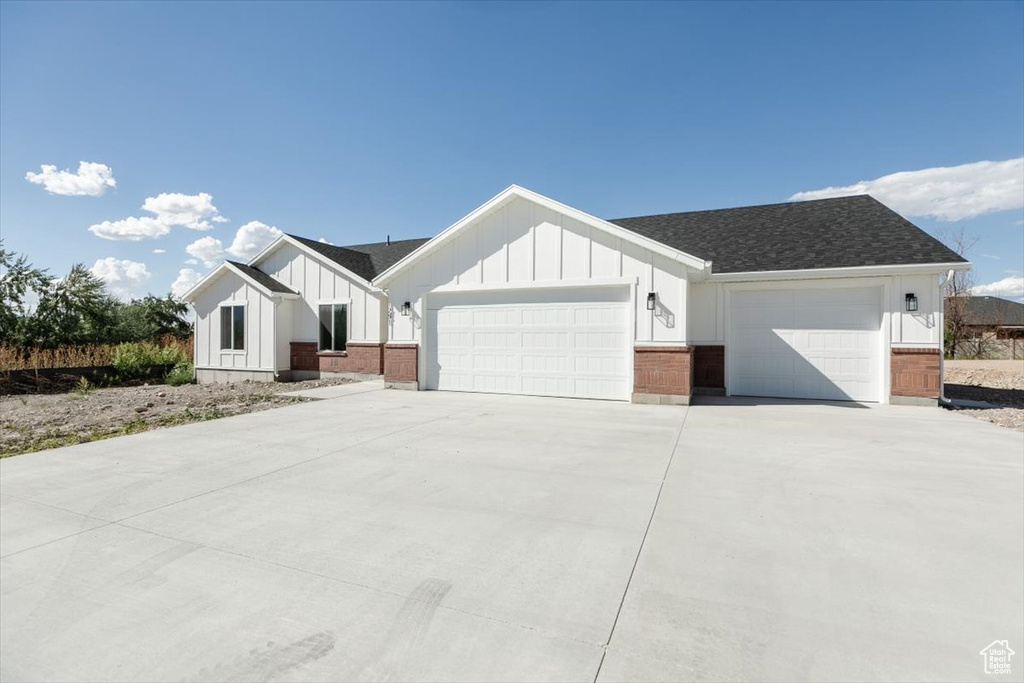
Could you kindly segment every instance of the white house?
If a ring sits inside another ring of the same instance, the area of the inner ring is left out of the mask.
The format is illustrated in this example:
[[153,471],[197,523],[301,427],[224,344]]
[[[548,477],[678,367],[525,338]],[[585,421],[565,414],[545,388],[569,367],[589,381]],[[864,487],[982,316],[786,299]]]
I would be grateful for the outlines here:
[[291,235],[283,235],[245,265],[226,261],[181,297],[195,306],[195,363],[197,379],[202,382],[295,380],[318,377],[325,373],[379,376],[383,371],[383,344],[387,337],[385,294],[370,284],[371,278],[428,240],[408,240],[341,247]]
[[[338,248],[290,236],[281,239],[245,267],[234,263],[221,267],[189,293],[197,312],[197,363],[205,381],[240,368],[276,372],[371,372],[373,366],[339,360],[372,349],[388,384],[395,387],[680,403],[699,393],[883,402],[932,402],[940,395],[942,333],[942,277],[971,265],[885,206],[867,196],[611,220],[604,220],[513,185],[429,240]],[[260,319],[247,332],[258,347],[239,352],[227,345],[225,307],[257,299]],[[326,304],[342,304],[349,342],[345,351],[324,347]],[[291,346],[287,364],[280,352]]]

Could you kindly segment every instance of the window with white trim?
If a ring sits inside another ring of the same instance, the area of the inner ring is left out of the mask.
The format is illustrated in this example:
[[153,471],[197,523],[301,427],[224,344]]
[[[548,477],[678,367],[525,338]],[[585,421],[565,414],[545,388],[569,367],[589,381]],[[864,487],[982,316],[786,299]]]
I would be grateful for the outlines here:
[[345,351],[348,337],[347,315],[348,303],[342,303],[319,304],[319,351]]
[[239,351],[244,350],[245,324],[245,305],[225,305],[220,307],[220,322],[221,350],[232,350]]

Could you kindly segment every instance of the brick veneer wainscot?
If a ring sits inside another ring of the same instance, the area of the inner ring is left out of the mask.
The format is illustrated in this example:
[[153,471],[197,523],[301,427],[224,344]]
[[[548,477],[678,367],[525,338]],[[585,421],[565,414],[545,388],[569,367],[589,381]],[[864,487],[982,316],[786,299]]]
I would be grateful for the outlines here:
[[891,395],[922,398],[938,398],[940,391],[940,353],[939,349],[915,348],[891,348]]
[[317,342],[290,342],[290,366],[292,370],[299,370],[329,372],[347,372],[379,375],[383,373],[383,345],[379,343],[348,342],[345,352],[318,352]]
[[417,364],[418,344],[400,344],[387,343],[384,348],[384,378],[386,382],[417,382]]
[[634,351],[634,394],[645,394],[687,396],[692,395],[693,379],[693,347],[677,346],[635,346]]

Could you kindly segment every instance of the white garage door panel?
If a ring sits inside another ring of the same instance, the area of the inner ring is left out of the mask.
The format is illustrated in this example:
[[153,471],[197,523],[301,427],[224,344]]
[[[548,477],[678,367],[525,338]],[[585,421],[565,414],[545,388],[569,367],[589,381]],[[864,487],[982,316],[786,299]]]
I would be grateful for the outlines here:
[[[593,301],[593,293],[574,301],[532,301],[528,303],[485,303],[441,305],[428,311],[428,330],[434,330],[435,344],[428,344],[427,389],[628,400],[631,388],[629,380],[629,304],[627,300]],[[556,290],[544,295],[532,294],[533,298],[570,298],[571,294]]]
[[880,289],[876,288],[834,289],[741,291],[732,293],[730,328],[730,393],[736,395],[768,396],[836,400],[879,401],[882,385]]

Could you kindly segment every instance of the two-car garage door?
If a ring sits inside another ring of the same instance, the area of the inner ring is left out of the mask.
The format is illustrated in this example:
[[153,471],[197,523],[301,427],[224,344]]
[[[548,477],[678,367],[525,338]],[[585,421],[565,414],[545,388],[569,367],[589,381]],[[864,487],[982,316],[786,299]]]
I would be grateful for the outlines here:
[[835,400],[880,401],[882,394],[882,375],[881,290],[877,287],[862,288],[830,288],[742,291],[731,292],[730,331],[727,345],[729,394],[737,395]]
[[428,300],[427,323],[426,376],[428,389],[622,400],[630,399],[632,342],[629,291],[626,287],[596,287],[575,289],[561,288],[539,290],[499,291],[454,295],[434,295]]

